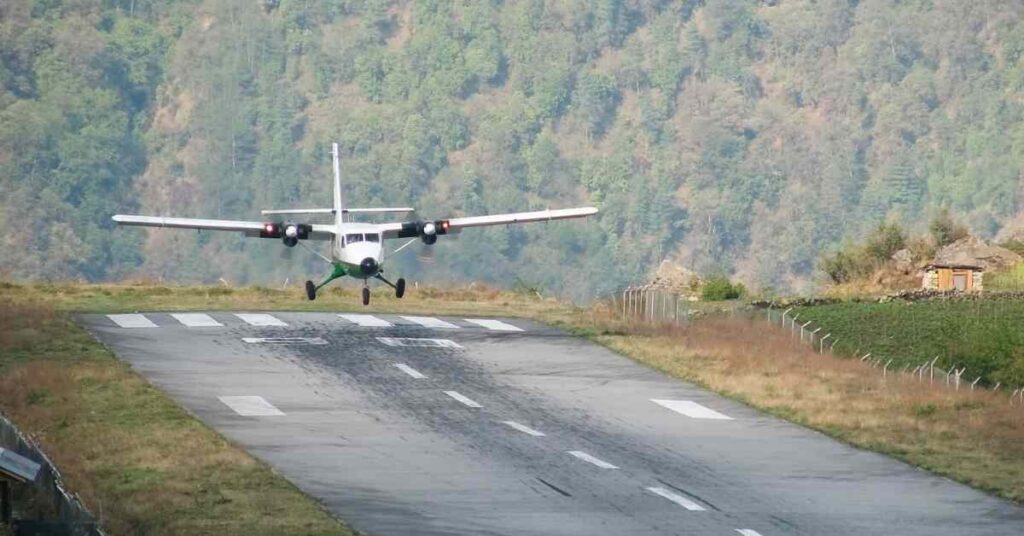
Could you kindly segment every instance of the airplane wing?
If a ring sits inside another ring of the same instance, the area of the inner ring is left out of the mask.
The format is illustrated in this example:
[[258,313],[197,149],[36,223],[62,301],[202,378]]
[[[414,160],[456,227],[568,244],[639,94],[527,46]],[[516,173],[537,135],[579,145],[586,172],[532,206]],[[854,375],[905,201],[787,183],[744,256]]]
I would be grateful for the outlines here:
[[459,231],[463,228],[497,225],[505,225],[586,217],[598,214],[598,209],[594,207],[575,208],[479,216],[454,218],[431,221],[400,222],[384,224],[379,226],[385,238],[403,238],[421,236],[426,231],[433,229],[434,233],[427,232],[426,234],[446,234]]
[[[270,238],[281,238],[283,222],[265,222],[226,220],[126,215],[117,214],[112,217],[113,221],[121,225],[155,227],[243,232],[247,236]],[[298,224],[308,236],[302,238],[323,239],[329,239],[333,234],[333,226],[316,224]]]

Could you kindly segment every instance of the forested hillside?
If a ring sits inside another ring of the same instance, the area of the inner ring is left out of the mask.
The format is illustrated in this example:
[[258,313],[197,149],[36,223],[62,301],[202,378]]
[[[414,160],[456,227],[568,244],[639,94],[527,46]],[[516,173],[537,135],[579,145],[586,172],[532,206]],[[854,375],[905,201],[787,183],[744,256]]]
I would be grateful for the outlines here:
[[753,288],[800,289],[815,280],[818,256],[844,241],[858,238],[887,217],[918,228],[941,207],[948,207],[981,236],[992,236],[1024,209],[1024,0],[656,0],[398,1],[366,0],[3,0],[0,7],[0,275],[19,278],[156,278],[275,283],[325,271],[321,263],[302,250],[228,234],[112,229],[108,215],[117,212],[255,219],[259,209],[329,204],[329,142],[341,142],[350,205],[416,205],[425,217],[594,204],[603,212],[591,221],[472,231],[439,245],[426,266],[415,251],[397,256],[402,272],[422,279],[479,279],[509,283],[517,279],[581,299],[642,279],[665,258],[702,271],[734,274]]

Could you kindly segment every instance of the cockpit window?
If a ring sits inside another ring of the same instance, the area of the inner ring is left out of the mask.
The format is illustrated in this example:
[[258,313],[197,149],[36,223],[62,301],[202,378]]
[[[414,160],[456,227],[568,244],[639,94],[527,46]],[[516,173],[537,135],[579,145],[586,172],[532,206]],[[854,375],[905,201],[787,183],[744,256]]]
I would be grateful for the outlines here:
[[363,241],[363,234],[346,234],[346,243],[351,244]]
[[367,242],[380,242],[380,235],[378,234],[367,234],[366,233],[365,238]]

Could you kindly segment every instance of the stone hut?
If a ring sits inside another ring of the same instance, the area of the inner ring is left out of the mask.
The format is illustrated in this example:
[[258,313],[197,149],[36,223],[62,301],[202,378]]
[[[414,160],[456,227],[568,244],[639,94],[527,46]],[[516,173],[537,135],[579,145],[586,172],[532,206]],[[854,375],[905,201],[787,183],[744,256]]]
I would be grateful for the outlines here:
[[921,288],[932,290],[980,291],[984,289],[984,272],[1011,267],[1023,261],[1022,257],[1013,251],[987,243],[975,237],[967,237],[939,249],[933,261],[925,266]]

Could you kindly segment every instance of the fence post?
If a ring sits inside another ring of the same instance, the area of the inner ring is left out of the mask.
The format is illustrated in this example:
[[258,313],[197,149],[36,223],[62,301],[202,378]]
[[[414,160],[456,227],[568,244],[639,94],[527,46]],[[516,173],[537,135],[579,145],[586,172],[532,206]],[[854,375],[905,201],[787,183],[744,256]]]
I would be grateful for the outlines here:
[[883,372],[883,377],[886,377],[887,375],[887,370],[890,364],[892,363],[893,359],[891,359],[884,365]]
[[678,325],[678,310],[679,294],[673,294],[673,322]]
[[796,320],[799,316],[799,313],[798,313],[791,318],[791,325],[792,333],[791,338],[795,338],[796,328]]
[[835,337],[830,345],[830,354],[834,354],[834,348],[839,339]]
[[971,384],[971,391],[974,392],[976,384],[980,381],[981,377],[979,375]]
[[808,321],[800,326],[800,342],[804,342],[804,336],[805,328],[813,321]]
[[934,384],[934,366],[937,361],[938,357],[937,355],[931,362],[929,365],[929,367],[930,384]]
[[782,315],[781,325],[784,329],[785,327],[787,314],[794,308],[790,307],[784,311]]
[[809,337],[809,341],[813,347],[814,341],[814,337],[817,333],[823,329],[820,325],[819,327],[814,330],[814,331],[810,333]]
[[823,353],[823,349],[825,340],[829,338],[833,334],[829,333],[827,334],[821,338],[820,343],[819,353]]

